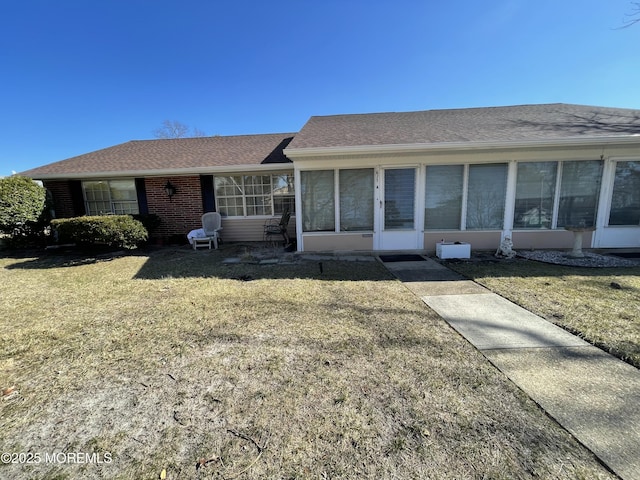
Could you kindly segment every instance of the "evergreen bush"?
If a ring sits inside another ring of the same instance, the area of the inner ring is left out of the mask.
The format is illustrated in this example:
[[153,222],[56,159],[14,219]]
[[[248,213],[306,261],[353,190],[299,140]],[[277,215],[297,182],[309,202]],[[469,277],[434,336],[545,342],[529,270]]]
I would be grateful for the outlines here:
[[42,234],[46,221],[46,189],[29,178],[15,175],[10,177],[0,178],[0,232],[11,236],[14,240],[25,239]]
[[79,245],[104,245],[121,248],[133,249],[148,239],[148,232],[141,222],[128,215],[107,215],[105,216],[87,216],[53,220],[51,224],[56,234],[59,243],[75,243]]

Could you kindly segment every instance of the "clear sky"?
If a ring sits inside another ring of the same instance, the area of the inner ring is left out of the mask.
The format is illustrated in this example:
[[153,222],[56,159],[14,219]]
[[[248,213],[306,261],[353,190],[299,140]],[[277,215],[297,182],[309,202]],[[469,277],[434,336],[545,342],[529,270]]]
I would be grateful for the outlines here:
[[640,109],[640,24],[621,30],[634,6],[630,0],[270,0],[4,0],[0,12],[0,177],[131,140],[150,139],[164,120],[176,120],[211,135],[296,132],[311,115],[322,115],[561,102]]

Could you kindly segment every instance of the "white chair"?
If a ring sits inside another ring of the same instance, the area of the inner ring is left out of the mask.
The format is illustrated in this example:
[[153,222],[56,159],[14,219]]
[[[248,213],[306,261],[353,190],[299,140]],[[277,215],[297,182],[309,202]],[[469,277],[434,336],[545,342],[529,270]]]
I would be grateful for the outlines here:
[[219,240],[221,235],[220,234],[221,230],[223,229],[221,225],[221,217],[219,213],[215,212],[204,213],[202,217],[202,225],[205,236],[203,237],[193,239],[193,245],[194,249],[197,249],[198,245],[207,244],[210,250],[212,243],[215,249],[218,249]]

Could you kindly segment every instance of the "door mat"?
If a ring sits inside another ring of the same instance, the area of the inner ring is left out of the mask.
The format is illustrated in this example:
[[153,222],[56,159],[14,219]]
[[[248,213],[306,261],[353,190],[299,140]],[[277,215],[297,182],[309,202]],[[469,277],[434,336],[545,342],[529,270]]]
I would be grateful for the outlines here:
[[415,254],[402,254],[398,255],[379,255],[380,260],[385,263],[398,262],[426,261],[425,257]]
[[640,251],[638,252],[624,252],[616,253],[612,253],[610,254],[617,257],[626,258],[640,258]]

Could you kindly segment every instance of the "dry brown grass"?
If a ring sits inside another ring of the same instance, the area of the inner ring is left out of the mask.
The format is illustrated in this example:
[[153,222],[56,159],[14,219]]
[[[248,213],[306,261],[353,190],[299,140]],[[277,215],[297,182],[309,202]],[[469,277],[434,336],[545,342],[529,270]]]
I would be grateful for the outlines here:
[[166,250],[99,261],[66,257],[0,258],[0,387],[15,385],[17,391],[1,400],[0,448],[10,452],[111,452],[114,461],[105,465],[78,464],[0,465],[1,478],[83,478],[154,479],[166,468],[168,479],[199,478],[377,478],[507,478],[614,478],[585,450],[378,263],[325,261],[322,275],[316,262],[264,266],[248,264],[226,266],[219,263],[231,246],[217,251]]
[[449,266],[493,291],[583,338],[593,344],[640,368],[640,267],[598,268],[570,267],[525,260],[502,262],[452,262]]

